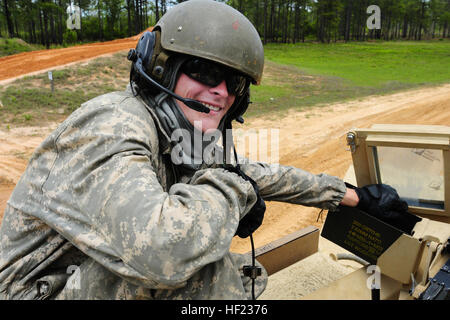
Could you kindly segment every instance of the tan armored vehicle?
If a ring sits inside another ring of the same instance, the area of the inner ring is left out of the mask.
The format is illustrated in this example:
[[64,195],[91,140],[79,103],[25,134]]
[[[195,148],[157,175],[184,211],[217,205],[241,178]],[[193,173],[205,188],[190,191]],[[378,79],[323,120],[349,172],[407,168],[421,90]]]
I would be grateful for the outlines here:
[[[355,260],[360,266],[356,270],[305,295],[301,299],[442,299],[450,299],[450,144],[450,126],[394,125],[374,125],[370,128],[350,130],[347,134],[347,142],[354,163],[349,169],[344,180],[357,186],[381,183],[393,186],[408,204],[408,211],[422,218],[415,226],[411,234],[406,234],[392,226],[353,208],[344,208],[335,212],[329,212],[321,230],[314,227],[306,228],[257,250],[257,258],[267,269],[270,274],[268,288],[277,287],[276,279],[292,265],[306,263],[308,259],[304,258],[317,252],[319,241],[332,241],[340,251],[331,255],[338,264],[341,258]],[[281,299],[291,299],[280,294],[276,297],[264,295],[260,298]],[[290,269],[288,276],[295,283],[295,273]],[[285,286],[279,293],[288,291]],[[286,282],[278,285],[286,286]]]

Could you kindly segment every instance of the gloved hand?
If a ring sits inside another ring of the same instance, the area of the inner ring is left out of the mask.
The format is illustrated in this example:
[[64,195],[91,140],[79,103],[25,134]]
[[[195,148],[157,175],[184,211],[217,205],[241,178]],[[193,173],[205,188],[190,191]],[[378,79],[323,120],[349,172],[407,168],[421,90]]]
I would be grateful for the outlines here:
[[239,237],[244,238],[249,236],[261,225],[263,220],[266,207],[265,203],[259,193],[259,189],[255,181],[248,176],[240,169],[239,165],[233,166],[228,165],[223,168],[237,174],[245,180],[251,183],[257,196],[257,200],[249,212],[240,220],[236,233]]
[[412,230],[417,222],[422,219],[408,212],[408,206],[405,201],[401,200],[396,190],[390,186],[385,184],[375,184],[369,185],[359,188],[347,183],[345,183],[348,188],[354,189],[359,198],[357,208],[393,226],[408,234],[411,234]]

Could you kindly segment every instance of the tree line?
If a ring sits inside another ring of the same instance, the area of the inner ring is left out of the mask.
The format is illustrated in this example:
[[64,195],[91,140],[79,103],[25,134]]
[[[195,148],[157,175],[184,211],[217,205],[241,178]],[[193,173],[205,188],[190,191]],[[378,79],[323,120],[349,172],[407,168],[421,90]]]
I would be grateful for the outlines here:
[[[417,40],[450,37],[450,0],[295,0],[231,0],[232,5],[251,18],[258,30],[264,42],[274,42],[293,43],[307,39],[324,42],[348,41],[353,40],[362,41],[370,39],[397,40],[403,39],[410,40]],[[367,10],[371,5],[376,5],[380,10],[380,29],[367,28],[367,20],[373,14]]]
[[[139,33],[155,23],[166,11],[168,6],[168,0],[157,0],[151,1],[143,0],[13,0],[0,0],[0,37],[18,37],[30,43],[39,43],[48,47],[52,44],[57,44],[61,45],[75,42],[102,41],[132,36]],[[78,6],[80,10],[80,29],[67,29],[69,15],[68,9],[71,4]]]
[[[271,42],[294,43],[307,40],[319,41],[326,43],[340,41],[364,41],[370,39],[395,40],[419,40],[450,37],[450,0],[229,0],[225,2],[237,9],[250,19],[257,29],[264,43]],[[103,41],[135,35],[152,25],[173,5],[184,0],[7,0],[0,0],[0,37],[18,37],[30,43],[39,43],[48,47],[52,44],[64,45],[75,42],[92,41]],[[72,3],[81,9],[80,30],[71,30],[67,28],[68,6]],[[368,28],[366,23],[371,14],[366,11],[371,4],[380,8],[380,29]]]

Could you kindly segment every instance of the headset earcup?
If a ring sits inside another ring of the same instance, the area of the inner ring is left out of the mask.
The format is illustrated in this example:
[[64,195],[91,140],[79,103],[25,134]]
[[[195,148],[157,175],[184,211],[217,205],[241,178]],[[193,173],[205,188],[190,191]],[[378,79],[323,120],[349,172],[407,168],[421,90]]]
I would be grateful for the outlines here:
[[142,65],[147,73],[147,74],[151,74],[152,68],[152,66],[150,66],[151,61],[152,61],[155,43],[155,34],[156,33],[148,31],[144,32],[139,41],[136,47],[136,52],[137,56],[141,59],[142,63]]

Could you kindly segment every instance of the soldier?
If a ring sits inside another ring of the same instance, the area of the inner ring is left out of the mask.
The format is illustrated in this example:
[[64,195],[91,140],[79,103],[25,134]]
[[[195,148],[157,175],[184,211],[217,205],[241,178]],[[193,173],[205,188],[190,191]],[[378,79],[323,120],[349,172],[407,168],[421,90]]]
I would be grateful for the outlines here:
[[[126,91],[106,94],[86,102],[66,119],[36,150],[8,202],[0,232],[0,298],[8,299],[251,299],[251,279],[243,274],[242,266],[250,263],[250,257],[228,252],[234,235],[248,237],[261,223],[265,208],[264,200],[282,201],[328,209],[336,208],[339,204],[354,206],[358,204],[358,190],[350,189],[338,178],[322,174],[314,175],[297,168],[244,161],[206,161],[210,158],[227,160],[227,148],[208,148],[211,144],[194,145],[193,136],[213,130],[224,131],[231,128],[231,120],[240,120],[249,103],[249,84],[260,84],[263,67],[263,48],[257,32],[248,20],[236,10],[224,4],[208,0],[191,0],[171,8],[159,21],[152,32],[144,33],[135,50],[130,51],[129,58],[132,62],[129,85]],[[258,296],[266,286],[267,274],[262,267],[262,275],[256,278],[253,288]]]

